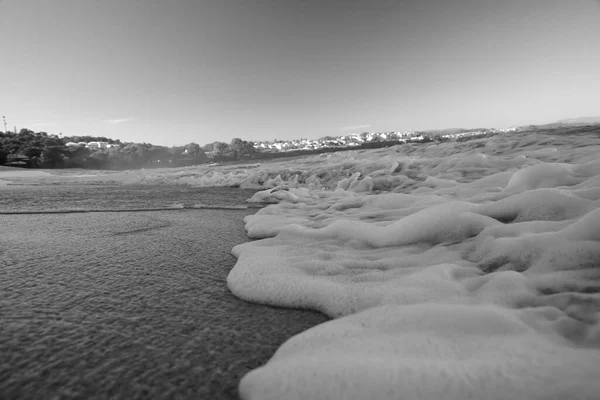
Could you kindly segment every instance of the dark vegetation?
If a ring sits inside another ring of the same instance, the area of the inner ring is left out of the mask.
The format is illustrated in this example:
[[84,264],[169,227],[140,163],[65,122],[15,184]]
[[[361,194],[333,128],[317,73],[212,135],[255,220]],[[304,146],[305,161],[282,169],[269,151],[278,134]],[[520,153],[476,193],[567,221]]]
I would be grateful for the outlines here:
[[127,169],[192,165],[211,162],[235,161],[255,158],[258,154],[252,142],[244,141],[236,137],[230,143],[216,142],[203,146],[193,142],[183,146],[166,147],[145,143],[124,143],[120,141],[103,137],[81,136],[60,137],[42,132],[35,132],[22,128],[18,133],[0,132],[0,165],[34,168],[75,168],[98,169]]
[[[235,138],[229,143],[215,142],[202,146],[193,142],[183,146],[166,147],[145,143],[124,143],[117,139],[89,136],[61,136],[21,129],[18,133],[0,132],[0,165],[30,168],[64,168],[109,169],[117,170],[124,169],[185,166],[216,162],[232,162],[256,159],[269,159],[356,149],[367,149],[387,147],[405,143],[401,141],[376,141],[366,142],[354,147],[340,146],[325,147],[313,150],[294,150],[282,152],[259,152],[252,142]],[[427,135],[422,141],[427,143],[434,140]]]
[[[97,169],[126,169],[185,166],[216,162],[225,163],[258,159],[271,159],[359,149],[369,149],[387,147],[405,143],[403,140],[383,140],[379,138],[363,142],[357,146],[340,145],[334,137],[320,138],[322,147],[310,150],[304,149],[296,149],[284,151],[261,151],[255,148],[254,143],[237,138],[228,143],[218,141],[201,146],[194,142],[181,146],[168,147],[144,143],[121,142],[121,140],[90,136],[61,136],[21,129],[19,133],[7,132],[0,132],[0,165],[34,168],[74,168]],[[592,121],[588,118],[575,122],[560,122],[551,124],[522,126],[515,133],[522,135],[529,133],[543,133],[555,135],[568,135],[599,132],[600,124]],[[473,129],[458,129],[419,132],[423,139],[418,141],[422,143],[446,141],[450,140],[463,141],[486,138],[497,134],[492,131],[475,137],[467,136],[450,139],[441,137],[445,134],[474,131]]]

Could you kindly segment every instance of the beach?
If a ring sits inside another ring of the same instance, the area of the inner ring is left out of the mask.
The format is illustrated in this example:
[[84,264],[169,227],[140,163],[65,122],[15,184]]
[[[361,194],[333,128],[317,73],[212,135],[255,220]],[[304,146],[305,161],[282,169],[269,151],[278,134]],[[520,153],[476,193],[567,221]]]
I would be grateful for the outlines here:
[[[226,288],[226,276],[236,260],[230,253],[232,246],[248,240],[243,229],[242,218],[256,210],[173,210],[149,212],[112,212],[0,215],[0,267],[3,277],[0,281],[0,355],[0,391],[2,399],[133,399],[156,398],[237,399],[237,385],[244,374],[266,362],[281,343],[289,337],[326,320],[321,313],[263,306],[239,300]],[[48,195],[67,188],[15,188],[26,198],[46,197],[44,208],[48,208]],[[88,199],[96,197],[94,188],[77,188],[80,200],[85,192]]]
[[[131,171],[36,171],[1,177],[12,200],[0,202],[0,218],[3,222],[2,247],[8,297],[2,303],[14,320],[3,328],[3,347],[31,349],[25,353],[15,350],[2,375],[15,399],[48,390],[45,377],[51,374],[59,398],[72,396],[126,397],[237,398],[248,400],[355,399],[476,399],[598,400],[600,373],[600,145],[597,126],[567,134],[561,131],[509,132],[482,139],[401,145],[373,150],[355,150],[264,162]],[[60,392],[84,383],[87,375],[100,383],[88,392]],[[31,194],[38,190],[52,200],[51,207]]]
[[600,0],[544,1],[459,0],[287,1],[0,0],[0,47],[4,56],[0,81],[0,400],[150,399],[227,400],[600,400],[600,77]]

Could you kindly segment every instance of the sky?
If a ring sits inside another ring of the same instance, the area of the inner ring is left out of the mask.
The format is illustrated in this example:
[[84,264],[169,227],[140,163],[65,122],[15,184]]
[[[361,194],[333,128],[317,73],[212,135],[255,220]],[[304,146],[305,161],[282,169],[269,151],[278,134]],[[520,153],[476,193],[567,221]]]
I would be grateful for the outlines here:
[[600,0],[129,0],[0,0],[0,111],[12,131],[13,126],[67,136],[88,135],[169,146],[230,140],[235,137],[253,141],[333,136],[370,131],[400,131],[450,128],[503,127],[552,122],[560,119],[600,115]]

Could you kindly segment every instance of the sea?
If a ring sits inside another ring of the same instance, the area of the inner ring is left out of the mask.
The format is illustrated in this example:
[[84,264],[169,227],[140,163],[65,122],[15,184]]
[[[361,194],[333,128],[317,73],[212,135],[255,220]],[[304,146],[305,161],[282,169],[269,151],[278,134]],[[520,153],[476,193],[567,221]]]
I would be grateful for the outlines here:
[[186,208],[259,208],[263,206],[249,204],[245,201],[257,191],[253,190],[241,190],[237,188],[204,188],[181,186],[151,185],[114,185],[106,184],[92,185],[88,184],[24,185],[8,185],[2,191],[0,197],[0,212],[6,214],[12,213],[63,212],[101,212],[134,211]]
[[350,400],[379,399],[599,399],[600,383],[600,129],[596,126],[567,129],[504,132],[492,137],[355,150],[249,164],[203,165],[181,168],[126,171],[52,170],[0,171],[0,399],[58,399],[151,398],[275,400],[308,399]]
[[319,312],[279,308],[250,303],[235,297],[226,287],[226,277],[236,261],[230,250],[236,245],[248,241],[242,218],[257,211],[244,201],[256,191],[233,188],[197,188],[157,185],[13,185],[0,191],[0,396],[3,400],[34,399],[238,399],[237,387],[241,378],[250,371],[266,363],[280,345],[290,337],[329,319]]

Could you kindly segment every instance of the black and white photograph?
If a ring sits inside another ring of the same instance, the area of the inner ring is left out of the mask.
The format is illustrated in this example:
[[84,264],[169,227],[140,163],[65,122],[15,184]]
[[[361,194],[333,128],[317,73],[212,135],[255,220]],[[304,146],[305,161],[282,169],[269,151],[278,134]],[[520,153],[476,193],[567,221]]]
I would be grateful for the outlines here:
[[600,0],[0,0],[0,400],[600,400]]

